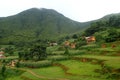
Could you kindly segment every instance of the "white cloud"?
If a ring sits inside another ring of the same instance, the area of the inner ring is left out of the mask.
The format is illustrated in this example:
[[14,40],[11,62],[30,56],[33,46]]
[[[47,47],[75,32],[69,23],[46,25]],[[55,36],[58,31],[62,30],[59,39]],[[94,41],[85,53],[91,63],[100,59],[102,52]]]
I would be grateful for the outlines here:
[[0,14],[1,18],[3,16],[7,16],[16,14],[22,11],[33,7],[42,8],[47,8],[54,9],[66,16],[74,20],[79,21],[87,21],[97,19],[107,14],[116,13],[120,12],[120,1],[118,0],[0,0],[0,12],[1,10]]

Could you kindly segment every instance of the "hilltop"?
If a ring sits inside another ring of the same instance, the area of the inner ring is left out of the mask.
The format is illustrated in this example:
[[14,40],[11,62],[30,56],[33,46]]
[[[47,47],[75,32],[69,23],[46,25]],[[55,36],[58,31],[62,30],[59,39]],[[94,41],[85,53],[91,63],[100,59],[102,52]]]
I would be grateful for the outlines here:
[[82,23],[74,21],[68,18],[56,11],[52,9],[47,9],[43,8],[39,9],[35,8],[31,8],[31,9],[26,10],[17,14],[12,16],[4,17],[0,18],[0,39],[1,43],[6,43],[4,44],[19,42],[29,42],[41,39],[43,40],[48,39],[50,40],[57,39],[66,35],[72,34],[79,31],[84,30],[82,29],[86,28],[84,27],[89,25],[89,23]]

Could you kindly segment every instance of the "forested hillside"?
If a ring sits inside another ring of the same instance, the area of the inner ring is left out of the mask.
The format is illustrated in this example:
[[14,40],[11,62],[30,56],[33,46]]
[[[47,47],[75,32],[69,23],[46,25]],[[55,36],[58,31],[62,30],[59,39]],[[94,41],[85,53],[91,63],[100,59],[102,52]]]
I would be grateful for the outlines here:
[[[81,31],[85,30],[84,34],[82,35],[89,36],[94,35],[102,40],[104,40],[108,42],[114,41],[115,40],[119,40],[120,24],[120,14],[112,14],[105,16],[102,18],[94,21],[86,22],[82,23],[74,21],[68,18],[56,11],[51,9],[47,9],[43,8],[39,9],[35,8],[31,8],[31,9],[26,10],[18,14],[11,16],[5,17],[1,17],[0,20],[0,44],[7,44],[24,43],[31,42],[41,40],[57,40],[63,37],[71,35],[69,34],[74,35],[74,33],[78,33],[82,34]],[[112,35],[112,39],[111,37]]]
[[97,40],[102,39],[100,40],[105,40],[107,42],[112,42],[118,40],[119,40],[120,34],[120,13],[116,14],[111,14],[104,17],[98,20],[97,20],[91,24],[91,26],[87,29],[85,31],[84,35],[88,36],[93,35],[94,35],[100,39]]
[[88,23],[82,23],[74,21],[68,18],[54,10],[50,9],[46,9],[42,8],[43,9],[31,8],[33,9],[29,9],[22,12],[13,16],[5,17],[0,18],[0,43],[2,44],[6,44],[20,42],[18,43],[25,42],[29,42],[42,39],[48,39],[50,40],[57,39],[63,36],[76,32],[81,30],[90,24]]

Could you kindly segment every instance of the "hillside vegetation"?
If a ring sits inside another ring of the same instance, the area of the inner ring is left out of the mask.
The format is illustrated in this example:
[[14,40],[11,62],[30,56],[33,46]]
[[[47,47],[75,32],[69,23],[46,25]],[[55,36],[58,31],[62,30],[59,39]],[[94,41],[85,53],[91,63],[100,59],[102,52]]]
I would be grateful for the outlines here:
[[23,42],[29,42],[42,39],[43,40],[47,39],[52,40],[60,38],[65,36],[69,34],[72,34],[78,31],[80,31],[86,27],[84,26],[88,26],[90,24],[88,23],[82,23],[74,21],[68,18],[54,10],[50,9],[46,9],[42,8],[42,9],[33,8],[24,11],[18,14],[12,16],[1,18],[0,19],[0,43],[6,44],[10,43]]
[[106,42],[113,42],[119,40],[120,40],[120,13],[116,14],[111,14],[104,17],[100,19],[99,19],[92,23],[88,29],[86,29],[84,35],[88,36],[93,35],[95,35],[97,38],[97,40],[102,41],[104,40]]
[[[114,14],[106,16],[98,20],[88,22],[84,23],[80,23],[72,20],[53,10],[49,9],[37,9],[33,8],[28,10],[27,10],[13,16],[2,18],[0,18],[0,80],[119,80],[120,78],[120,23],[120,15],[118,14]],[[90,36],[93,38],[85,38],[85,36]]]

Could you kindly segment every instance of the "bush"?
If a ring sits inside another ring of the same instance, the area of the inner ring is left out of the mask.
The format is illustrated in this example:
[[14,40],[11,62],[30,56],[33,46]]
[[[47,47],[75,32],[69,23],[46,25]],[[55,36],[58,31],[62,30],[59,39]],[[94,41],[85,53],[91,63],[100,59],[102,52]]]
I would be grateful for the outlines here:
[[4,76],[5,75],[6,67],[7,66],[3,65],[1,71],[2,76]]
[[66,48],[64,54],[67,55],[69,54],[69,52],[68,48]]
[[65,48],[61,46],[58,48],[58,51],[62,51],[66,49]]
[[92,45],[86,45],[79,48],[80,49],[84,49],[90,51],[88,50],[92,50],[96,48],[99,48],[99,46],[95,44],[90,44]]
[[119,40],[120,35],[120,31],[119,33],[116,29],[113,28],[113,29],[108,30],[108,36],[105,37],[105,41],[108,42],[113,42]]
[[[8,68],[7,67],[3,77],[2,73],[0,73],[0,80],[8,80],[10,78],[12,79],[10,80],[15,80],[11,78],[15,77],[18,76],[19,76],[25,71],[19,70]],[[2,68],[0,68],[0,72],[2,72]]]
[[20,64],[20,67],[25,67],[34,68],[47,67],[52,65],[52,62],[47,60],[43,60],[45,61],[32,62],[22,62],[18,63]]
[[50,55],[63,55],[64,53],[64,51],[54,51],[54,52],[47,54]]
[[86,50],[70,50],[70,54],[68,55],[81,55],[85,54]]
[[51,56],[47,58],[48,60],[57,61],[66,60],[70,58],[67,56],[58,55],[56,56]]

